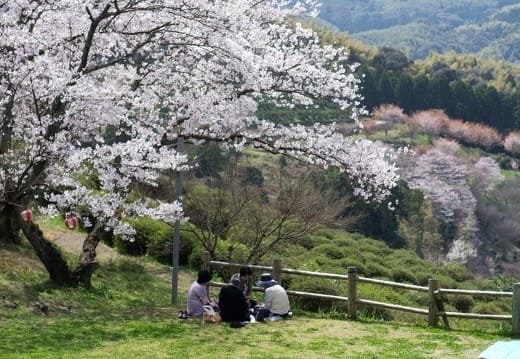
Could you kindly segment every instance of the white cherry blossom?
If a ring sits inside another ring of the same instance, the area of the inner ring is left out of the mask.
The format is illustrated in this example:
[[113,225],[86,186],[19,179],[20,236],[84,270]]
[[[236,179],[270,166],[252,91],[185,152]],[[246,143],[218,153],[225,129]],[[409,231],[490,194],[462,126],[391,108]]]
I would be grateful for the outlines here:
[[[86,0],[62,0],[58,2],[17,0],[0,3],[0,203],[24,206],[31,202],[38,191],[44,191],[50,204],[49,213],[82,205],[88,207],[94,216],[120,233],[131,235],[131,230],[118,219],[131,215],[150,215],[172,222],[183,216],[181,203],[129,202],[127,196],[136,181],[154,185],[164,170],[185,170],[189,165],[185,156],[175,150],[175,139],[181,135],[186,141],[215,140],[240,146],[249,145],[272,152],[283,153],[322,167],[335,166],[351,174],[357,183],[356,193],[367,200],[384,201],[398,178],[391,154],[381,146],[362,139],[343,138],[332,126],[284,126],[256,119],[257,101],[270,100],[281,106],[291,106],[296,103],[314,107],[317,98],[329,98],[350,112],[355,121],[361,113],[356,64],[349,63],[345,49],[321,45],[315,32],[302,26],[296,19],[316,14],[316,1],[200,0]],[[84,179],[94,176],[98,179],[99,188],[92,188]]]

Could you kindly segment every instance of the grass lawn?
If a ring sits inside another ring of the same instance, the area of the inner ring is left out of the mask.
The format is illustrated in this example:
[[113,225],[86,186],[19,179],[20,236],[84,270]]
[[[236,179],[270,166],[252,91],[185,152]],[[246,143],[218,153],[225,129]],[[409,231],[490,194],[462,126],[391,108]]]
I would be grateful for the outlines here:
[[[29,249],[0,248],[0,358],[303,358],[476,358],[481,351],[497,340],[508,340],[508,333],[492,325],[480,329],[476,321],[469,329],[459,325],[454,326],[456,330],[434,329],[426,327],[425,318],[418,324],[398,320],[387,322],[364,319],[353,321],[342,319],[342,315],[324,315],[305,313],[295,308],[295,317],[287,321],[256,323],[240,329],[232,329],[224,324],[204,324],[196,319],[178,320],[175,313],[182,307],[169,305],[171,289],[169,268],[148,260],[119,257],[103,260],[93,279],[93,288],[60,288],[48,282],[46,273]],[[182,271],[180,281],[180,304],[185,303],[185,291],[195,273]],[[49,306],[46,314],[36,307],[37,301]]]

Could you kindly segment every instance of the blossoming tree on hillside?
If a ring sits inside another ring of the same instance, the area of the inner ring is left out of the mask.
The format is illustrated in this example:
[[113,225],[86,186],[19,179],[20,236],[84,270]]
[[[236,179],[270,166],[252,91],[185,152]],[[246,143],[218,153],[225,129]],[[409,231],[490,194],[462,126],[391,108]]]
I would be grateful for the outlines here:
[[[323,167],[336,166],[352,174],[357,186],[356,193],[367,200],[383,201],[397,181],[396,170],[386,150],[368,141],[345,138],[335,132],[333,126],[282,126],[255,118],[257,103],[266,98],[280,106],[313,105],[318,98],[332,99],[356,119],[359,113],[358,80],[354,77],[355,65],[348,65],[345,49],[321,46],[315,33],[294,22],[299,16],[313,14],[314,1],[250,0],[81,0],[44,1],[14,0],[0,4],[0,241],[15,240],[20,229],[29,240],[54,281],[67,285],[88,284],[96,264],[94,252],[104,230],[111,229],[123,235],[132,235],[132,229],[120,219],[129,216],[148,215],[171,222],[183,216],[181,203],[164,203],[143,199],[130,201],[128,197],[134,183],[156,184],[159,174],[167,170],[183,170],[189,166],[186,157],[176,151],[176,138],[181,135],[186,141],[215,140],[238,146],[247,145],[291,156]],[[82,205],[96,219],[85,239],[78,265],[72,269],[34,223],[21,220],[20,212],[43,195],[43,209],[50,215]]]

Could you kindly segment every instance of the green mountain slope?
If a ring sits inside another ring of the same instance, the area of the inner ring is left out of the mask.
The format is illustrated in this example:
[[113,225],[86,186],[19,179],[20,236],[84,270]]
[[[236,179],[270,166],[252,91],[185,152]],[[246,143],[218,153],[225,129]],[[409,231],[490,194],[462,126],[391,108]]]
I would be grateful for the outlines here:
[[320,17],[336,26],[342,31],[347,31],[354,38],[374,46],[390,46],[408,52],[411,58],[423,58],[433,51],[441,52],[450,51],[479,53],[499,59],[515,62],[520,61],[520,4],[513,0],[460,0],[456,1],[402,0],[376,0],[370,1],[348,0],[324,0]]

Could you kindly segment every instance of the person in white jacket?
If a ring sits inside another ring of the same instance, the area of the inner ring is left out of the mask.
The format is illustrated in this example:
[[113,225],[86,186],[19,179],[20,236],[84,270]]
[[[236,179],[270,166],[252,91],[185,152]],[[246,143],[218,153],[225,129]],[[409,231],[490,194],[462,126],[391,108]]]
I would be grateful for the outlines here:
[[261,275],[260,281],[256,282],[256,286],[265,288],[265,301],[262,307],[258,312],[256,317],[257,321],[263,321],[267,318],[274,320],[285,319],[291,316],[289,300],[288,299],[287,293],[283,287],[275,281],[269,273],[266,273]]

